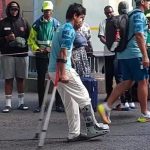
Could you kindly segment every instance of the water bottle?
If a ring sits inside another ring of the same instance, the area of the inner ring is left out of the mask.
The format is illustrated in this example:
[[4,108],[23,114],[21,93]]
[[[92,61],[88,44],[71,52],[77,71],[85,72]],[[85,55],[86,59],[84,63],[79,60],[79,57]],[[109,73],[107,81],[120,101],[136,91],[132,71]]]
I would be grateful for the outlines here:
[[119,45],[120,39],[120,31],[121,30],[117,29],[115,37],[115,40],[112,45],[110,49],[110,51],[114,52],[118,45]]

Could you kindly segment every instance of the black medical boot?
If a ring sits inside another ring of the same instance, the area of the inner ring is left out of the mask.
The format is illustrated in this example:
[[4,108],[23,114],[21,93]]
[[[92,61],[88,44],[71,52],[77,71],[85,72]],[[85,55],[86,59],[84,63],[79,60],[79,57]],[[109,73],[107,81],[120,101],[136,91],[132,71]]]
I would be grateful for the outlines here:
[[92,108],[92,106],[91,105],[87,105],[80,111],[82,111],[86,125],[87,133],[87,135],[89,139],[92,138],[106,134],[109,132],[109,126],[105,124],[101,123],[95,123],[93,116],[95,115],[91,113],[93,113]]

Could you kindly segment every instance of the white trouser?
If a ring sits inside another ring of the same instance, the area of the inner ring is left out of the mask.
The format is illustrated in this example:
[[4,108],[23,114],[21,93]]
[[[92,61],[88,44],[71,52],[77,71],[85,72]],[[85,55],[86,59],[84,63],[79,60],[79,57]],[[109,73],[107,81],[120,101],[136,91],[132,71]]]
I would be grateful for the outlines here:
[[[65,84],[61,82],[58,83],[58,87],[57,88],[60,95],[62,99],[64,105],[67,118],[68,122],[69,129],[69,133],[68,138],[70,139],[79,135],[80,133],[80,121],[79,106],[81,109],[85,106],[91,104],[91,100],[89,96],[88,92],[84,85],[83,85],[81,80],[79,76],[73,68],[69,69],[71,70],[66,70],[67,75],[69,79],[69,83]],[[55,72],[51,72],[49,73],[52,80],[54,81],[55,77]],[[93,117],[94,117],[94,121],[96,122],[94,115],[94,111],[92,110]]]

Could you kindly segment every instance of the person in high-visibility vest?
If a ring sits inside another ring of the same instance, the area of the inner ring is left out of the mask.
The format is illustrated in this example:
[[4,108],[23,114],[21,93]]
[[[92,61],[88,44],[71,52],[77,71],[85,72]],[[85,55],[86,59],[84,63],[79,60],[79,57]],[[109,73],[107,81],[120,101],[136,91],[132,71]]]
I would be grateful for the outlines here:
[[35,110],[34,112],[40,112],[43,100],[45,88],[45,78],[49,62],[49,53],[51,52],[51,48],[53,35],[56,30],[60,24],[58,20],[52,17],[53,11],[53,3],[50,1],[43,1],[42,8],[43,15],[34,22],[32,26],[28,40],[28,44],[31,48],[32,52],[34,52],[36,57],[36,61],[37,77],[37,87],[38,95],[39,105]]

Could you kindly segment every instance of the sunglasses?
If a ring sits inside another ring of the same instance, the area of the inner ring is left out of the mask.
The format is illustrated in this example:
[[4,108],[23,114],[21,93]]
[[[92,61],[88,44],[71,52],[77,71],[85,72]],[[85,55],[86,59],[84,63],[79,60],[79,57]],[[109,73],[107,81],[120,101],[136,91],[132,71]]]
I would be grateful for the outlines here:
[[18,9],[16,8],[10,8],[10,11],[18,11]]
[[114,12],[112,11],[108,12],[105,12],[105,14],[112,14]]

